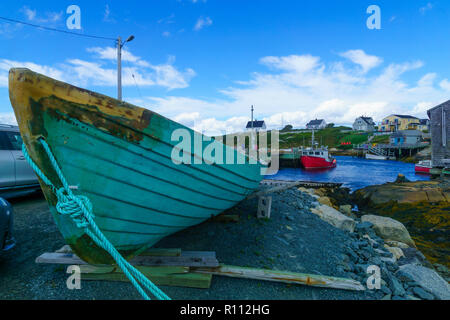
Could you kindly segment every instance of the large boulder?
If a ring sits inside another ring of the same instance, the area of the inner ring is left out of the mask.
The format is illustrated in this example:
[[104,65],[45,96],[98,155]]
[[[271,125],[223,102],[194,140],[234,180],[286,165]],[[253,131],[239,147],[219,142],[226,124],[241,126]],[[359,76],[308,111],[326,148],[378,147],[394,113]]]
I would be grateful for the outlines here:
[[396,272],[396,276],[400,278],[405,278],[416,282],[419,286],[432,293],[433,295],[442,300],[450,300],[450,285],[437,273],[433,270],[420,265],[412,264],[408,264],[406,265],[400,266],[399,270]]
[[378,236],[386,240],[390,240],[402,242],[410,246],[415,247],[415,244],[410,235],[408,231],[404,225],[398,221],[391,218],[373,215],[366,215],[361,217],[361,222],[369,222],[373,224],[373,228]]
[[352,206],[350,205],[340,205],[339,210],[340,212],[353,219],[356,219],[356,217],[354,213],[352,211]]
[[321,204],[324,205],[331,207],[333,207],[333,205],[330,199],[331,198],[329,198],[325,196],[321,196],[317,201]]
[[390,240],[388,240],[384,242],[386,243],[386,244],[391,247],[395,247],[403,249],[408,248],[410,247],[406,244],[402,242]]
[[353,219],[348,217],[331,207],[324,205],[320,205],[314,208],[311,208],[311,212],[319,216],[323,220],[336,227],[342,230],[350,232],[354,232],[355,227],[356,223]]
[[420,181],[418,182],[403,182],[389,183],[382,185],[376,185],[367,187],[356,191],[353,195],[354,201],[360,206],[364,207],[365,205],[376,206],[384,204],[393,201],[402,204],[410,204],[418,202],[444,202],[449,201],[446,195],[449,190],[441,186],[439,181]]
[[401,248],[388,246],[389,245],[384,245],[385,248],[392,254],[395,259],[395,260],[399,260],[400,258],[404,257],[404,254]]

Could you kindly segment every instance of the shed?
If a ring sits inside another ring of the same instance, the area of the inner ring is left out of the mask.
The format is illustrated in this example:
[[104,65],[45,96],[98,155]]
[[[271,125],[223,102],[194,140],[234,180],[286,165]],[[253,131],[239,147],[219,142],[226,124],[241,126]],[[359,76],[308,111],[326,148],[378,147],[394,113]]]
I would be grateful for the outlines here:
[[390,140],[391,140],[391,144],[396,146],[407,145],[415,145],[421,142],[422,140],[422,132],[417,130],[401,130],[403,131],[398,131],[391,135]]
[[450,100],[428,110],[428,115],[430,119],[431,140],[432,146],[432,161],[434,167],[443,167],[450,166]]

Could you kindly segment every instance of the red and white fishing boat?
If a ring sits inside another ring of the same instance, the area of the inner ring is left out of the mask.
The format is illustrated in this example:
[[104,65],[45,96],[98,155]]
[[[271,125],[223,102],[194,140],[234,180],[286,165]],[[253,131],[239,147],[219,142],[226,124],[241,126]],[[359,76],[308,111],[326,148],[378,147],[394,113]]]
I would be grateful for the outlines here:
[[320,169],[335,168],[337,165],[337,160],[330,155],[327,147],[317,147],[314,138],[314,129],[312,132],[312,148],[301,148],[301,160],[302,166],[306,169]]
[[423,160],[425,161],[421,161],[415,165],[415,172],[418,173],[428,173],[429,175],[431,168],[432,170],[432,161],[430,160]]

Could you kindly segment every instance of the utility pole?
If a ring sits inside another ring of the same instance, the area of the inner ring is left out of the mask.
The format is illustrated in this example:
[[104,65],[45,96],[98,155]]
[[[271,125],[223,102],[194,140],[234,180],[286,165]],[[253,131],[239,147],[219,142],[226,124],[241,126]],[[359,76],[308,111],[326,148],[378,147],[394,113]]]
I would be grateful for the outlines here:
[[121,38],[119,35],[118,40],[117,49],[118,47],[117,54],[117,62],[118,70],[117,74],[118,88],[118,100],[121,101],[122,101],[122,65],[121,67],[122,52],[121,54],[122,44]]
[[117,74],[118,88],[118,100],[122,102],[122,61],[121,63],[122,57],[122,49],[124,45],[128,42],[131,42],[135,38],[132,34],[126,41],[122,43],[122,40],[120,36],[118,37],[117,44],[117,64],[118,70]]
[[253,118],[254,111],[254,107],[252,104],[251,111],[251,128],[253,132],[254,125],[253,121],[254,117]]

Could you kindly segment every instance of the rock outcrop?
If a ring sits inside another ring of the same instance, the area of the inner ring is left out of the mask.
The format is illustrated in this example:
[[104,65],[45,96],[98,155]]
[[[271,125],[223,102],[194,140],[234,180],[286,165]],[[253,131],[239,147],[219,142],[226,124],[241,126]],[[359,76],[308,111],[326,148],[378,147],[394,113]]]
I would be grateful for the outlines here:
[[415,244],[405,226],[401,223],[391,218],[373,215],[366,215],[361,217],[361,222],[368,222],[372,223],[376,234],[385,240],[390,240],[402,242],[410,246],[415,247]]
[[[419,288],[420,287],[431,293],[439,299],[444,300],[450,300],[450,285],[443,279],[433,270],[420,265],[412,264],[408,264],[406,265],[400,266],[399,270],[395,274],[398,278],[403,280],[417,283]],[[415,293],[420,296],[422,292]]]
[[323,220],[340,229],[345,231],[352,232],[354,231],[356,223],[353,219],[346,216],[333,208],[326,205],[320,205],[314,208],[311,208],[311,212],[319,216]]
[[[361,214],[373,214],[379,216],[389,217],[401,222],[405,226],[416,243],[418,249],[425,255],[427,260],[433,264],[438,263],[450,268],[450,240],[447,235],[450,231],[450,179],[444,177],[428,181],[404,182],[388,183],[381,185],[370,186],[356,191],[351,195],[352,200],[358,207]],[[411,248],[412,243],[396,239],[388,240],[403,242]],[[404,249],[402,244],[389,244],[390,246]]]
[[423,181],[411,182],[389,183],[382,185],[371,186],[355,191],[353,198],[360,205],[364,205],[375,206],[386,203],[391,201],[399,203],[412,203],[425,201],[434,202],[450,202],[450,189],[444,185],[438,180],[434,181]]

